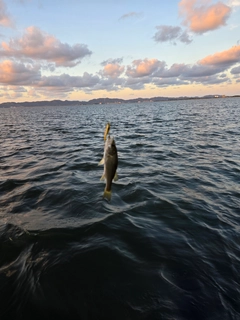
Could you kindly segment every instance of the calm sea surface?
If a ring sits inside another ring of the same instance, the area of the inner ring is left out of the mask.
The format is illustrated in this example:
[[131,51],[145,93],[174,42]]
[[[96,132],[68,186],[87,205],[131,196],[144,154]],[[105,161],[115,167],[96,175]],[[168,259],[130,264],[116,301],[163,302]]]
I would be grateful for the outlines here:
[[[240,319],[240,98],[218,99],[131,104],[60,107],[18,108],[0,109],[0,319],[46,319],[129,320],[133,319],[210,320]],[[115,137],[119,159],[118,174],[119,180],[113,184],[111,203],[103,199],[104,182],[100,181],[103,169],[98,163],[103,155],[103,133],[107,120],[111,122],[110,134]]]

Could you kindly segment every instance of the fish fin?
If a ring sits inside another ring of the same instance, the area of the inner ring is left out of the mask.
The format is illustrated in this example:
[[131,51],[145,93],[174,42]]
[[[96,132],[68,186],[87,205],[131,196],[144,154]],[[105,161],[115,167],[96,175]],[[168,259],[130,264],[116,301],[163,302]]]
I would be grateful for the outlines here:
[[105,189],[104,191],[103,198],[106,198],[109,202],[111,199],[111,191],[112,190],[108,191]]
[[118,181],[118,176],[117,172],[116,172],[113,179],[114,181]]
[[103,173],[101,178],[100,179],[101,181],[105,180],[105,174]]
[[104,158],[102,158],[102,160],[97,164],[100,165],[104,165]]

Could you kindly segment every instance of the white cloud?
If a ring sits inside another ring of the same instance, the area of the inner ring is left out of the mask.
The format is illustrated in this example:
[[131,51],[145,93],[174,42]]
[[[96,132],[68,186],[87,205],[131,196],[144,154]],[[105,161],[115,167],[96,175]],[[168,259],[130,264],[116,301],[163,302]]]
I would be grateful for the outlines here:
[[228,6],[232,7],[236,7],[240,6],[240,0],[229,0],[228,2]]

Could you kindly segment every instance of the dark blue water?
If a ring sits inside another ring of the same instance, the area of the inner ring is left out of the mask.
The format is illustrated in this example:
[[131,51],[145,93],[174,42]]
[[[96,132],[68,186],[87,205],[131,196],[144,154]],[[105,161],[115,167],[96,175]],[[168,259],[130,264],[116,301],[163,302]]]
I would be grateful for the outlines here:
[[[0,109],[0,319],[87,319],[108,320],[153,319],[190,320],[240,319],[240,98],[150,103],[64,107],[19,108]],[[103,168],[97,165],[103,154],[103,133],[107,121],[111,122],[111,133],[115,138],[119,156],[118,181],[113,184],[111,203],[103,199],[104,182],[100,181]]]

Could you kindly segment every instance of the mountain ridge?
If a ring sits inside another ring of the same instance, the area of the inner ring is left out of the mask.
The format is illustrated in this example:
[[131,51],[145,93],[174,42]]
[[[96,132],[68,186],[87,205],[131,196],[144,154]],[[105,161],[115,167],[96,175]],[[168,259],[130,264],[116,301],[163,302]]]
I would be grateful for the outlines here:
[[221,95],[215,94],[217,95],[206,95],[201,97],[197,96],[191,97],[185,97],[187,96],[172,98],[174,97],[164,97],[140,98],[129,99],[111,98],[98,98],[92,99],[88,101],[72,100],[57,100],[59,99],[51,100],[34,101],[30,102],[27,101],[23,102],[6,102],[0,103],[0,107],[3,108],[16,107],[23,106],[28,107],[51,106],[74,106],[78,105],[109,104],[134,103],[149,102],[168,101],[187,100],[200,99],[223,98],[229,98],[240,97],[240,95],[236,95],[230,96]]

